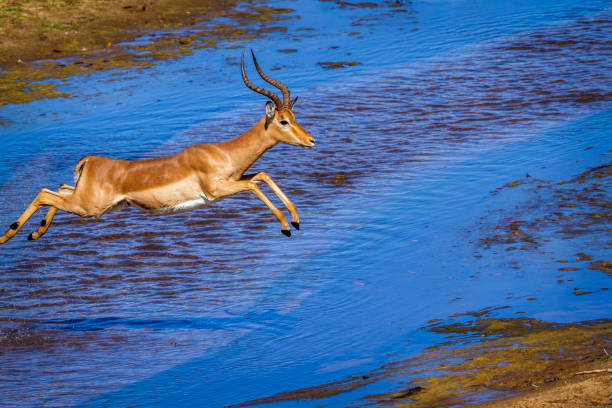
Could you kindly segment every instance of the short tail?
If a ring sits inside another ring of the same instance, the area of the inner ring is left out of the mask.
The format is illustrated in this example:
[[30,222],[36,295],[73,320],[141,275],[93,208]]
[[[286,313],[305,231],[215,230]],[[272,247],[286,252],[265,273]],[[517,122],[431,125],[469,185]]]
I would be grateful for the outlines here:
[[86,164],[90,156],[86,156],[79,160],[76,165],[75,168],[73,178],[74,176],[74,182],[75,188],[76,188],[84,167]]

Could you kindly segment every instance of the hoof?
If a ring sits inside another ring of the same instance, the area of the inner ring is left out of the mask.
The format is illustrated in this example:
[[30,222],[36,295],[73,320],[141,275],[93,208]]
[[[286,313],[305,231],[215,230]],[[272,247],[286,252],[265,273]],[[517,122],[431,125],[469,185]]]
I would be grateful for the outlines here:
[[34,240],[33,235],[34,234],[30,233],[27,239],[30,241],[33,241]]
[[14,223],[10,225],[10,229],[12,230],[16,230],[19,226],[19,223],[18,222],[14,222]]
[[300,228],[300,226],[299,222],[293,222],[292,220],[291,225],[297,230],[301,229]]
[[281,230],[281,231],[285,236],[290,237],[291,235],[291,231],[289,230]]

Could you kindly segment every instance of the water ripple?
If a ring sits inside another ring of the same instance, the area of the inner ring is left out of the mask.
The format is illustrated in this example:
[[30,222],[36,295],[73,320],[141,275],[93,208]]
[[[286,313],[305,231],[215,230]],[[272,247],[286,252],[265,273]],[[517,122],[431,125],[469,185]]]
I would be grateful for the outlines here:
[[[299,103],[296,112],[301,124],[318,139],[317,149],[307,152],[282,146],[264,156],[256,167],[265,168],[300,208],[304,234],[285,241],[273,216],[255,199],[243,193],[207,210],[166,217],[150,216],[131,209],[96,220],[84,220],[60,213],[46,237],[28,246],[18,243],[19,235],[2,249],[0,284],[0,353],[7,357],[7,350],[20,349],[4,361],[0,373],[19,373],[12,383],[24,387],[33,372],[40,373],[41,367],[24,366],[22,359],[50,354],[72,362],[57,378],[79,385],[65,391],[77,395],[119,385],[144,373],[114,379],[104,386],[76,381],[73,377],[92,378],[91,369],[115,352],[114,363],[129,353],[142,357],[145,344],[157,349],[167,338],[156,332],[171,330],[186,344],[212,344],[217,335],[257,329],[281,332],[293,322],[280,312],[250,312],[275,288],[282,292],[282,278],[294,266],[314,256],[337,238],[327,231],[348,232],[363,225],[349,225],[341,218],[328,225],[317,224],[318,214],[332,215],[348,205],[345,198],[368,194],[362,181],[376,176],[380,190],[385,190],[385,177],[411,177],[411,169],[429,164],[433,158],[449,155],[471,145],[523,139],[548,126],[609,105],[612,98],[611,66],[612,15],[606,12],[464,46],[448,53],[387,68],[372,75],[357,75],[338,86],[323,84],[304,92],[312,96]],[[248,107],[233,110],[236,120],[212,119],[179,134],[149,155],[178,150],[197,139],[220,140],[219,127],[229,134],[240,134],[246,122],[254,120]],[[23,172],[46,174],[46,170],[61,166],[71,147],[67,147]],[[3,185],[3,196],[20,191],[29,174],[20,173]],[[314,272],[290,283],[306,294],[319,284]],[[28,203],[19,201],[3,204],[3,218],[23,210]],[[30,397],[34,402],[55,384],[41,380]],[[70,354],[92,351],[97,357],[79,365]],[[296,307],[293,300],[279,296],[277,309]],[[372,242],[387,231],[374,228],[370,232]],[[42,357],[51,372],[57,364]],[[41,347],[40,353],[28,354],[29,347]],[[338,310],[350,307],[339,298]],[[354,212],[369,211],[356,204]],[[189,351],[183,357],[193,356],[197,351]],[[378,50],[373,50],[372,58],[378,58]],[[293,256],[276,257],[279,252]],[[169,356],[165,364],[176,362]]]

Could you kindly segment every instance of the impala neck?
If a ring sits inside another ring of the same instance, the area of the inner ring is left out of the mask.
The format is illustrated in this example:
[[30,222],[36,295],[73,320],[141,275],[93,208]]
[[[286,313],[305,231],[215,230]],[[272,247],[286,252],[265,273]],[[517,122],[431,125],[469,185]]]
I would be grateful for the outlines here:
[[251,128],[241,135],[226,142],[220,144],[219,146],[224,149],[231,158],[232,166],[232,173],[230,177],[236,180],[240,178],[252,165],[256,161],[269,149],[275,146],[278,142],[265,130],[265,116]]

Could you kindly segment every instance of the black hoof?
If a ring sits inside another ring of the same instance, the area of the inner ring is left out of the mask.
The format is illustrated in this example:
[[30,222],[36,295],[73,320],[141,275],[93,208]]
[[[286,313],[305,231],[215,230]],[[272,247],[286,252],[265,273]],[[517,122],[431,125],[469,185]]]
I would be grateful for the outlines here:
[[40,226],[42,227],[45,227],[46,225],[46,219],[44,219],[40,222]]
[[30,233],[27,239],[30,241],[33,241],[34,239],[32,233]]
[[281,230],[281,231],[285,236],[290,237],[291,235],[291,231],[289,230]]
[[19,223],[18,222],[14,222],[14,223],[10,225],[10,229],[12,230],[16,230],[19,226]]
[[292,221],[291,223],[293,227],[297,230],[301,229],[300,228],[300,226],[299,222],[294,222]]

